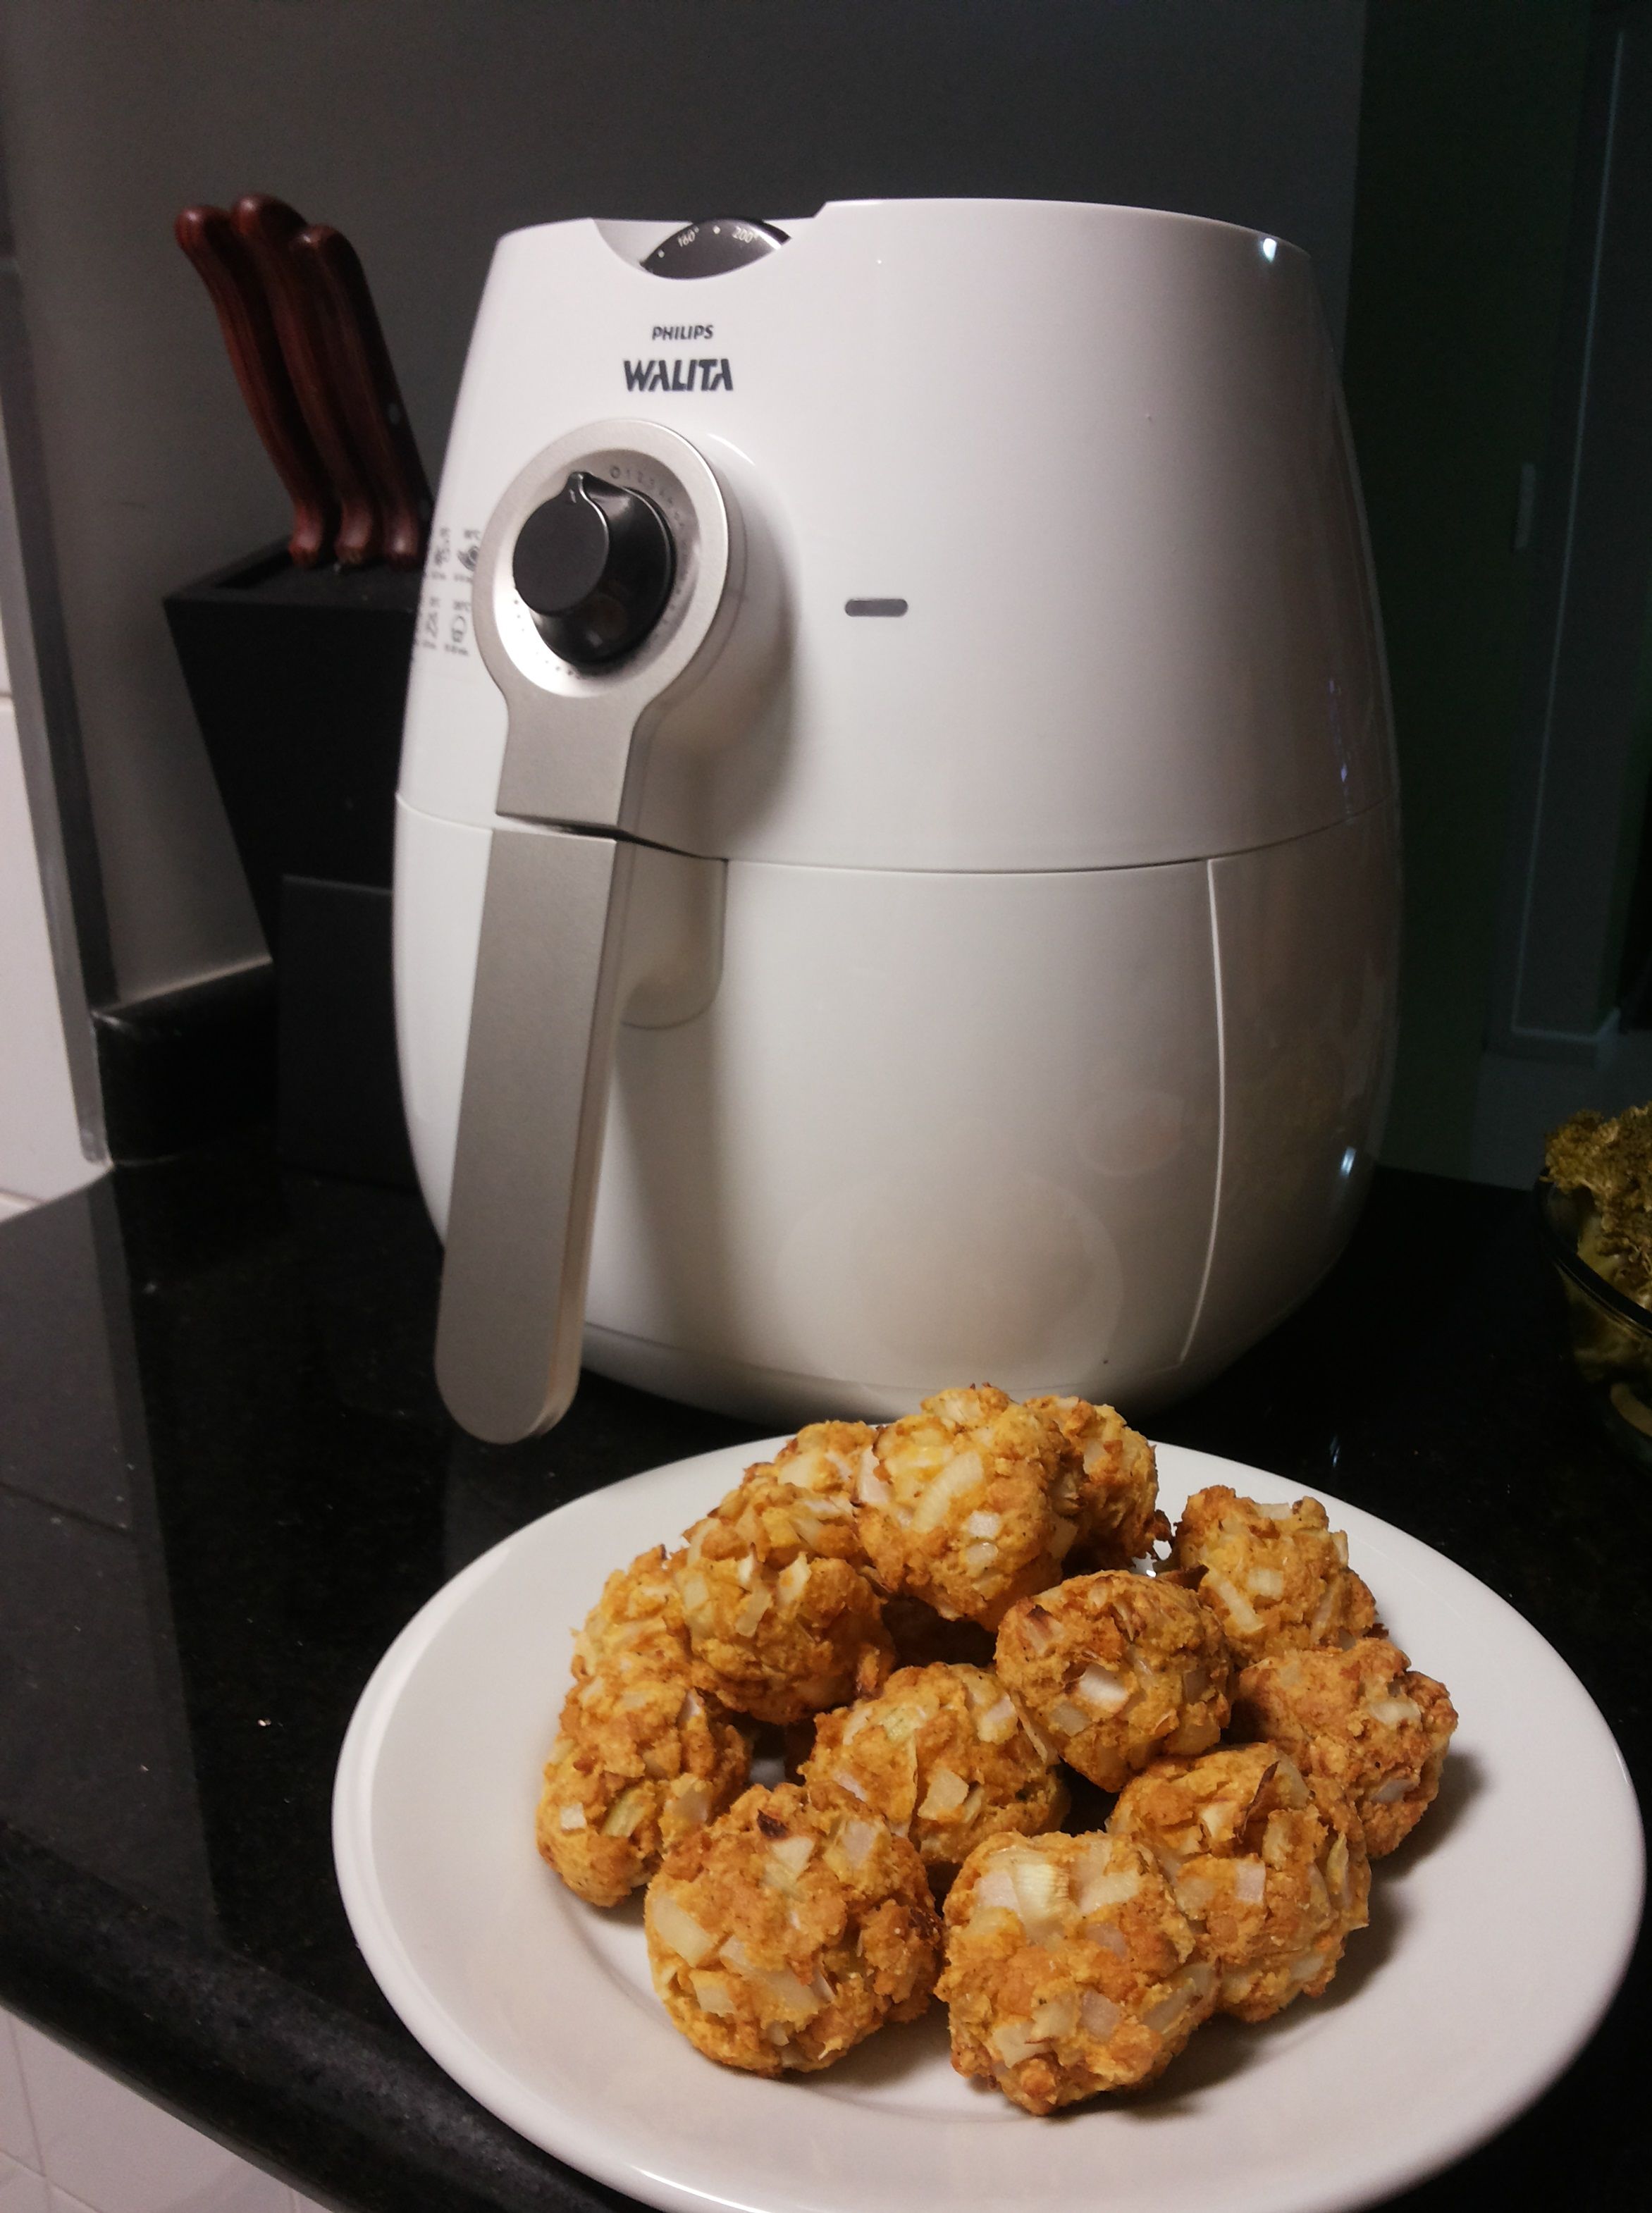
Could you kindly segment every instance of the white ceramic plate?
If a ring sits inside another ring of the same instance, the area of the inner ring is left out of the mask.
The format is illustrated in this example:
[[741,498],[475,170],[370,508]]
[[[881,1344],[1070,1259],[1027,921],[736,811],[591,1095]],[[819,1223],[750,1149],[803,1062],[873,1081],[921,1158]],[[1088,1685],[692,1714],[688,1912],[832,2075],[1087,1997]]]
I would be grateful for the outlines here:
[[[1413,1839],[1375,1871],[1371,1917],[1325,2000],[1299,2003],[1265,2027],[1207,2026],[1152,2090],[1039,2122],[950,2071],[942,2011],[876,2037],[826,2074],[771,2082],[717,2069],[678,2036],[650,1990],[638,1903],[603,1914],[565,1893],[534,1854],[533,1822],[539,1773],[564,1691],[570,1637],[610,1570],[697,1519],[765,1449],[747,1445],[643,1474],[552,1512],[479,1559],[427,1604],[387,1653],[363,1694],[341,1753],[333,1814],[342,1896],[367,1962],[411,2033],[471,2094],[523,2135],[581,2170],[671,2213],[901,2213],[935,2202],[956,2213],[1320,2213],[1369,2204],[1437,2169],[1496,2131],[1546,2087],[1589,2036],[1625,1970],[1640,1914],[1643,1844],[1634,1797],[1617,1747],[1591,1699],[1553,1649],[1502,1600],[1442,1556],[1367,1513],[1325,1499],[1397,1643],[1449,1686],[1462,1718],[1440,1799]],[[1168,1446],[1159,1450],[1162,1501],[1173,1515],[1191,1491],[1218,1480],[1265,1501],[1294,1495],[1279,1478]]]

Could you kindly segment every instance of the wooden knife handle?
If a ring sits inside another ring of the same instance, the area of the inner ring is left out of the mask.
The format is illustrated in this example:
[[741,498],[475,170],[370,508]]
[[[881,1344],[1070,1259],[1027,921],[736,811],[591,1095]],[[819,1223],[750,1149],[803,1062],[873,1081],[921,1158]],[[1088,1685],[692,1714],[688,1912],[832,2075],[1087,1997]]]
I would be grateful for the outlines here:
[[315,566],[326,555],[335,518],[326,473],[297,402],[257,268],[225,210],[206,204],[184,208],[174,226],[178,243],[204,281],[216,310],[230,363],[253,424],[294,508],[289,555],[298,567]]
[[304,419],[338,499],[340,518],[335,541],[336,556],[342,566],[364,566],[380,553],[381,533],[378,509],[334,390],[323,307],[314,290],[305,265],[292,251],[293,241],[305,227],[303,217],[284,202],[255,192],[239,198],[232,213],[235,229],[253,256],[268,297],[280,345]]
[[361,260],[348,239],[332,226],[318,223],[298,234],[290,250],[310,271],[311,290],[324,302],[334,392],[354,446],[378,498],[385,559],[394,567],[413,569],[421,565],[432,504],[430,491]]

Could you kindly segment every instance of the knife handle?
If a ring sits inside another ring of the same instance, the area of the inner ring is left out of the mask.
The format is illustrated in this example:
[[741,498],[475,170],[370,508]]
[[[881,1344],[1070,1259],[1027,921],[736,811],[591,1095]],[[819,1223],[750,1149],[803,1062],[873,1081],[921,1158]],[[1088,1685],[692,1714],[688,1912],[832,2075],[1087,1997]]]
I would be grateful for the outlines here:
[[380,552],[379,515],[338,405],[332,381],[323,309],[291,242],[305,227],[303,216],[286,204],[269,195],[252,193],[236,201],[232,217],[237,234],[250,250],[263,280],[283,353],[303,417],[337,497],[340,515],[334,551],[341,566],[357,567],[371,562]]
[[432,503],[430,489],[362,263],[348,238],[330,225],[315,224],[297,235],[290,251],[307,266],[313,294],[324,302],[334,391],[352,442],[378,499],[384,558],[394,568],[414,569],[421,565]]
[[296,566],[312,567],[324,558],[331,539],[334,511],[325,471],[298,405],[256,265],[224,209],[198,204],[181,210],[174,227],[177,241],[204,283],[214,307],[234,373],[259,436],[294,507],[288,553]]

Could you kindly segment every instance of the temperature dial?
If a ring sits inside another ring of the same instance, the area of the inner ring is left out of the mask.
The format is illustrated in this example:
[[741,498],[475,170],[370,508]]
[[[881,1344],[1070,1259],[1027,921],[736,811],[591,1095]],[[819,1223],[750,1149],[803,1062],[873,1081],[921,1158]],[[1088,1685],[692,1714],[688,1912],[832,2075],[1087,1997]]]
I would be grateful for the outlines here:
[[513,582],[547,643],[558,656],[578,668],[596,668],[620,660],[641,644],[654,628],[667,604],[675,572],[675,548],[661,510],[644,495],[576,470],[558,495],[539,506],[521,527],[513,555]]
[[660,244],[641,264],[648,273],[674,279],[701,277],[721,274],[765,257],[789,241],[789,235],[771,224],[749,219],[710,218],[689,225]]

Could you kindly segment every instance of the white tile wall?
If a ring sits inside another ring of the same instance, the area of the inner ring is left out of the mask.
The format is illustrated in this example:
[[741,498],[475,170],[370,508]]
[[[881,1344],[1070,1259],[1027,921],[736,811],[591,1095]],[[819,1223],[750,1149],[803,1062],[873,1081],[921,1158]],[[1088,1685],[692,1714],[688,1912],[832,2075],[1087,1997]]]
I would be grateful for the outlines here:
[[10,2016],[0,2012],[0,2153],[40,2172],[40,2158],[34,2131]]
[[18,738],[0,637],[0,1220],[20,1206],[76,1190],[102,1171],[82,1155]]
[[52,2213],[48,2185],[34,2170],[0,2155],[0,2213]]
[[326,2209],[267,2175],[21,2021],[0,2011],[0,2213],[326,2213]]

